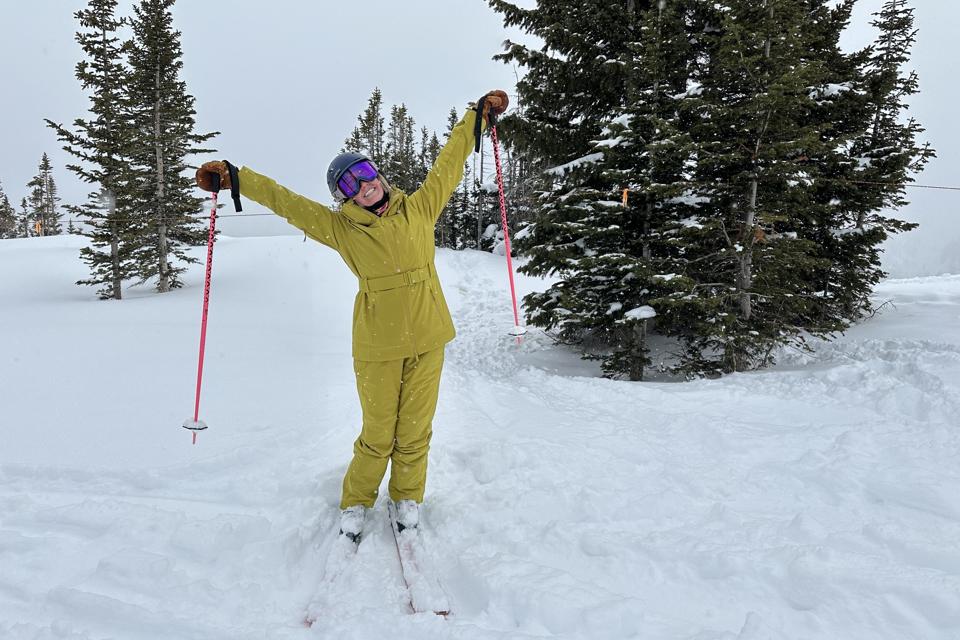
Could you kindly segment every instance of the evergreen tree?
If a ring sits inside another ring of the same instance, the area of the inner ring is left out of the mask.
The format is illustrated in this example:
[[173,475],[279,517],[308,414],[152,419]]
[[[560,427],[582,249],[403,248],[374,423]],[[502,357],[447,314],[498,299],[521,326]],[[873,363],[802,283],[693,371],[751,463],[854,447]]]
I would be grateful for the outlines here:
[[31,216],[35,226],[36,235],[45,236],[62,234],[62,230],[60,221],[61,215],[58,210],[60,199],[57,194],[57,188],[52,173],[52,166],[46,153],[44,153],[38,167],[38,174],[31,179],[27,186],[30,190]]
[[869,295],[874,285],[886,275],[880,264],[881,244],[892,234],[911,230],[918,225],[894,218],[892,212],[907,204],[905,187],[935,154],[928,144],[921,145],[917,139],[924,130],[915,119],[905,117],[909,97],[919,92],[918,78],[915,72],[904,73],[917,32],[914,26],[913,10],[902,0],[887,0],[871,25],[879,30],[878,40],[862,55],[862,80],[850,90],[841,92],[847,101],[856,100],[857,112],[843,114],[847,120],[861,125],[838,151],[836,175],[845,181],[834,190],[831,203],[842,212],[841,224],[837,224],[828,238],[822,239],[833,248],[830,275],[824,278],[824,300],[832,302],[838,313],[853,321],[871,309]]
[[0,183],[0,239],[6,239],[18,237],[18,228],[16,211],[9,201],[9,200]]
[[156,290],[161,293],[183,285],[179,277],[186,267],[175,265],[198,261],[186,254],[186,247],[205,243],[207,231],[193,215],[201,210],[203,199],[196,197],[192,178],[184,173],[187,168],[186,158],[189,154],[213,152],[199,146],[217,133],[195,134],[194,99],[179,76],[183,65],[179,31],[173,29],[172,7],[176,0],[141,0],[131,20],[133,35],[129,57],[131,72],[126,88],[131,111],[132,135],[131,145],[132,169],[127,186],[133,198],[132,204],[139,228],[140,242],[134,254],[141,281],[157,278]]
[[[466,185],[470,174],[469,167],[469,161],[464,165],[464,178],[459,186],[445,206],[435,227],[435,239],[437,246],[454,249],[459,248],[458,218],[466,207]],[[448,112],[447,127],[444,136],[444,142],[448,139],[454,127],[460,119],[455,107]],[[438,140],[437,145],[439,151],[440,144]]]
[[609,374],[616,373],[618,354],[633,341],[632,311],[649,291],[644,287],[647,276],[640,252],[625,246],[624,230],[638,219],[636,211],[624,211],[620,199],[621,190],[632,183],[629,169],[634,159],[625,154],[619,159],[609,152],[625,140],[630,102],[635,94],[637,64],[631,47],[640,40],[638,15],[650,10],[651,2],[548,2],[528,10],[501,0],[490,0],[490,6],[503,13],[506,26],[520,26],[542,40],[545,46],[533,48],[511,43],[499,59],[523,65],[528,71],[516,87],[524,110],[503,118],[500,128],[521,156],[537,157],[544,169],[527,206],[536,211],[533,222],[516,235],[516,248],[530,258],[520,271],[531,274],[556,276],[559,280],[545,292],[528,295],[524,300],[528,322],[554,331],[560,341],[582,344],[585,354],[600,350]]
[[804,331],[834,330],[840,326],[816,327],[808,320],[815,306],[810,284],[813,271],[822,265],[811,240],[795,233],[783,234],[771,242],[765,231],[778,223],[790,225],[801,211],[809,210],[810,189],[815,173],[802,159],[827,153],[821,134],[826,124],[810,116],[816,105],[810,88],[824,85],[829,74],[822,53],[810,42],[811,22],[817,19],[807,4],[788,0],[729,0],[715,4],[708,19],[717,28],[704,35],[706,62],[699,70],[702,91],[698,99],[697,120],[691,130],[700,153],[695,174],[701,196],[709,203],[710,215],[701,217],[700,227],[688,230],[685,245],[686,275],[695,283],[690,294],[674,302],[669,319],[687,344],[682,367],[689,373],[710,374],[747,370],[771,363],[775,347],[787,343],[802,343]]
[[903,98],[917,92],[916,77],[901,71],[915,36],[911,13],[902,0],[888,0],[875,23],[882,35],[870,50],[846,54],[837,44],[856,0],[627,0],[617,3],[551,1],[524,10],[504,0],[488,0],[510,26],[520,26],[544,42],[538,49],[511,43],[499,58],[528,68],[518,88],[523,109],[501,123],[520,158],[539,158],[530,207],[535,217],[517,236],[516,246],[529,256],[525,272],[559,277],[546,292],[526,297],[528,321],[555,331],[559,340],[582,343],[584,352],[603,361],[605,373],[640,379],[649,363],[644,342],[649,319],[656,314],[656,331],[677,338],[682,348],[678,370],[695,376],[740,371],[770,364],[780,344],[804,345],[804,336],[840,332],[867,307],[869,290],[880,276],[878,246],[888,234],[912,227],[881,211],[904,204],[902,186],[868,182],[902,183],[933,154],[915,141],[922,129],[912,120],[903,122]]
[[426,175],[420,175],[420,164],[415,146],[414,121],[404,104],[391,107],[391,118],[386,134],[386,140],[383,164],[378,165],[393,186],[406,193],[411,193],[417,189]]
[[426,127],[422,127],[420,133],[420,138],[417,167],[417,185],[419,189],[433,165],[441,149],[441,145],[436,133],[430,133]]
[[385,135],[384,118],[382,112],[383,107],[382,92],[375,87],[364,111],[358,118],[358,126],[354,128],[349,138],[345,141],[344,150],[361,152],[373,161],[377,166],[382,168],[385,157]]
[[66,208],[86,221],[84,235],[90,239],[90,245],[81,249],[81,258],[90,270],[90,277],[76,284],[101,287],[97,292],[101,298],[122,299],[122,282],[136,274],[132,254],[137,242],[133,214],[127,187],[130,178],[122,176],[129,161],[130,131],[128,117],[128,102],[124,88],[127,76],[123,58],[128,47],[121,43],[118,32],[125,22],[116,16],[116,0],[90,0],[87,9],[74,13],[81,26],[75,37],[87,58],[76,65],[76,76],[84,90],[90,93],[90,119],[74,119],[73,130],[47,119],[47,124],[55,130],[66,151],[77,159],[79,163],[67,165],[68,169],[86,182],[97,186],[88,196],[86,204]]
[[39,237],[44,235],[43,221],[44,219],[44,203],[45,201],[44,192],[41,180],[35,176],[27,185],[29,192],[27,199],[29,207],[29,212],[27,217],[31,228],[31,235]]
[[22,198],[20,205],[20,213],[18,217],[18,229],[19,229],[17,237],[27,238],[33,235],[31,224],[31,220],[30,207],[26,198]]
[[699,200],[689,186],[695,149],[682,121],[697,87],[690,81],[687,61],[692,57],[686,26],[692,19],[686,2],[664,0],[644,7],[628,7],[628,26],[637,36],[625,46],[622,61],[629,74],[623,112],[612,114],[592,150],[601,159],[585,165],[599,189],[594,193],[585,191],[592,214],[581,238],[585,253],[565,283],[566,294],[580,302],[576,312],[565,318],[565,329],[588,335],[598,347],[592,356],[601,360],[606,375],[625,375],[632,380],[642,380],[650,361],[645,341],[650,320],[668,297],[682,295],[690,282],[683,275],[683,247],[676,237],[685,227],[683,222],[696,215]]

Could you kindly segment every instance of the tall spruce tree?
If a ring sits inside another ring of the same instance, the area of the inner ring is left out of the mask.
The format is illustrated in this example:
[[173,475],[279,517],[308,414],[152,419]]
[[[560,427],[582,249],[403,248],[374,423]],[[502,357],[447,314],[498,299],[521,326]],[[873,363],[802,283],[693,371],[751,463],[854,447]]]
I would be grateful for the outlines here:
[[832,202],[845,213],[843,223],[834,229],[832,241],[843,265],[828,292],[841,314],[852,320],[871,310],[870,293],[874,285],[886,275],[880,264],[881,245],[890,235],[911,230],[918,225],[897,219],[894,212],[907,204],[905,187],[935,154],[929,143],[921,144],[917,139],[924,130],[914,118],[905,116],[909,97],[919,93],[919,81],[916,72],[904,72],[918,31],[914,27],[914,10],[902,0],[887,0],[871,24],[880,31],[877,40],[862,56],[862,79],[854,92],[859,109],[850,119],[863,124],[839,153],[842,172],[838,172],[845,181]]
[[379,167],[383,164],[385,156],[385,133],[382,92],[376,87],[372,93],[364,112],[358,116],[358,123],[344,144],[344,151],[355,151],[363,153]]
[[181,286],[180,274],[186,269],[185,264],[198,261],[186,254],[186,247],[202,244],[206,238],[206,231],[195,214],[201,210],[203,199],[196,196],[192,178],[186,174],[188,154],[213,152],[200,146],[218,133],[196,134],[194,102],[179,74],[183,66],[179,32],[173,28],[172,8],[177,0],[142,0],[134,9],[134,15],[130,22],[133,33],[129,57],[131,72],[126,86],[132,125],[131,155],[132,159],[128,187],[133,198],[132,205],[139,228],[140,242],[134,254],[141,282],[156,278],[156,290],[162,293]]
[[409,115],[406,105],[392,106],[390,121],[386,131],[386,139],[383,163],[379,166],[391,184],[406,193],[411,193],[416,190],[425,178],[425,174],[420,174],[420,163],[416,149],[414,130],[414,118]]
[[441,149],[440,141],[435,132],[430,132],[425,126],[420,129],[420,140],[417,161],[418,187],[422,184],[433,165]]
[[641,381],[650,362],[646,344],[647,327],[663,297],[682,291],[689,281],[679,276],[682,255],[675,242],[675,234],[697,201],[687,186],[694,149],[689,136],[681,131],[681,119],[688,95],[689,40],[685,27],[690,18],[686,2],[665,0],[649,5],[627,7],[627,26],[636,36],[624,46],[621,61],[628,74],[623,109],[612,112],[592,150],[597,160],[587,165],[598,188],[590,203],[592,211],[582,239],[585,254],[565,282],[566,296],[579,300],[579,309],[565,318],[566,327],[589,337],[595,351],[590,357],[600,359],[606,375],[623,375]]
[[17,237],[21,237],[26,238],[34,235],[32,232],[30,214],[30,207],[26,198],[21,198],[20,211],[17,218],[18,232]]
[[[470,181],[470,163],[465,161],[464,170],[464,177],[460,184],[446,204],[435,227],[435,239],[437,246],[455,249],[462,248],[460,237],[460,219],[469,205],[468,200],[468,185]],[[448,140],[453,129],[459,120],[459,116],[456,108],[451,108],[447,120],[447,127],[444,134],[444,141]],[[438,139],[437,145],[438,149],[440,144]]]
[[802,342],[805,331],[822,330],[808,322],[815,300],[809,284],[813,270],[822,265],[811,240],[791,232],[771,239],[765,232],[778,222],[790,224],[792,219],[809,208],[810,187],[817,175],[804,159],[825,154],[822,132],[827,123],[809,117],[816,104],[810,88],[824,85],[829,72],[821,51],[810,46],[811,18],[808,3],[791,0],[727,0],[709,9],[707,19],[712,28],[701,37],[705,45],[705,62],[697,71],[702,88],[691,133],[699,149],[695,176],[700,196],[709,203],[708,214],[700,217],[701,225],[685,232],[685,275],[694,282],[691,292],[670,306],[672,324],[686,345],[682,369],[691,374],[714,374],[746,370],[770,364],[777,345]]
[[61,215],[58,209],[60,200],[52,171],[52,167],[48,155],[44,152],[38,166],[38,172],[27,185],[30,190],[31,210],[31,216],[35,225],[36,235],[45,236],[57,235],[62,234]]
[[805,117],[819,130],[821,146],[806,150],[795,162],[807,167],[810,178],[797,211],[804,214],[779,219],[761,230],[766,241],[778,241],[786,234],[810,241],[807,252],[818,259],[808,272],[809,287],[807,312],[803,322],[813,334],[844,329],[856,314],[852,312],[865,290],[866,280],[857,256],[859,252],[849,233],[859,197],[850,191],[859,187],[847,181],[853,178],[853,168],[848,155],[851,144],[864,131],[868,106],[862,69],[865,51],[845,53],[839,47],[840,33],[847,27],[855,0],[833,3],[817,0],[810,3],[805,31],[807,46],[812,55],[824,64],[819,85],[809,87],[811,101]]
[[123,61],[128,47],[121,42],[118,32],[125,20],[116,16],[116,0],[90,0],[87,8],[74,14],[82,29],[75,34],[86,58],[76,65],[76,77],[90,96],[90,118],[76,118],[71,129],[47,119],[47,124],[55,130],[66,151],[79,161],[66,167],[84,181],[97,187],[87,195],[87,202],[81,206],[67,205],[67,210],[85,220],[83,235],[90,239],[90,245],[80,249],[81,258],[90,270],[90,277],[76,284],[101,287],[97,293],[103,299],[122,299],[122,282],[134,276],[136,271],[133,255],[137,240],[128,188],[129,178],[123,175],[129,163],[130,136],[129,109],[125,86],[127,71]]
[[640,378],[646,355],[636,348],[635,313],[650,291],[646,284],[652,274],[642,258],[643,213],[648,209],[642,198],[631,198],[629,210],[622,207],[621,190],[645,182],[640,176],[631,177],[634,159],[626,149],[633,144],[630,111],[641,92],[642,80],[635,77],[641,65],[635,60],[643,19],[657,3],[631,0],[619,2],[548,2],[529,10],[501,0],[491,0],[490,5],[503,14],[506,26],[519,26],[543,40],[545,46],[534,48],[512,43],[498,59],[521,64],[527,72],[516,88],[524,110],[503,119],[504,134],[521,156],[536,157],[547,169],[533,189],[540,195],[529,207],[537,211],[517,239],[517,248],[531,258],[520,270],[533,275],[554,275],[560,279],[545,292],[528,295],[524,300],[528,321],[553,331],[560,341],[581,344],[585,355],[599,354],[609,374],[625,373]]

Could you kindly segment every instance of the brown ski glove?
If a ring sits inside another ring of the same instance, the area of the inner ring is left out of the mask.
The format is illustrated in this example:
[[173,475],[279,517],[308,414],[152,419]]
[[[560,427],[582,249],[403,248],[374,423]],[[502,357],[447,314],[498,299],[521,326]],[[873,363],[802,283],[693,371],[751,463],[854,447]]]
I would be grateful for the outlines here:
[[509,101],[507,94],[501,90],[493,90],[484,95],[478,102],[482,109],[481,116],[490,123],[489,117],[492,113],[494,122],[502,114],[506,111]]
[[[231,178],[230,164],[226,161],[211,161],[203,164],[197,169],[196,176],[196,183],[202,190],[210,192],[217,190],[231,189],[232,185]],[[216,176],[219,176],[219,186],[217,183]]]

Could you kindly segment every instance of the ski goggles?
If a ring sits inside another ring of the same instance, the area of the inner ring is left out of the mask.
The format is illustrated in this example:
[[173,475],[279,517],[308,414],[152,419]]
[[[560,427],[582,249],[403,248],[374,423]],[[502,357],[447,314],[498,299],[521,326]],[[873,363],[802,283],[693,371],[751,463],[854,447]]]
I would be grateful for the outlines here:
[[350,166],[337,181],[337,187],[342,196],[347,199],[352,198],[360,192],[360,182],[369,182],[377,178],[379,172],[374,164],[368,160],[363,160]]

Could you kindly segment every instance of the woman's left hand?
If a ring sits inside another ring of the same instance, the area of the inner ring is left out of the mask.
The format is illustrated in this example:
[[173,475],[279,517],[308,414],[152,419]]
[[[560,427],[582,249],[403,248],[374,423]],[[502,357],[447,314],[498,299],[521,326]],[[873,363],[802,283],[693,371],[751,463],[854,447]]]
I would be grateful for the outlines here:
[[505,112],[509,103],[509,99],[506,93],[502,90],[492,90],[483,96],[478,103],[483,105],[481,116],[489,122],[489,115],[493,115],[494,119],[498,118],[501,114]]

